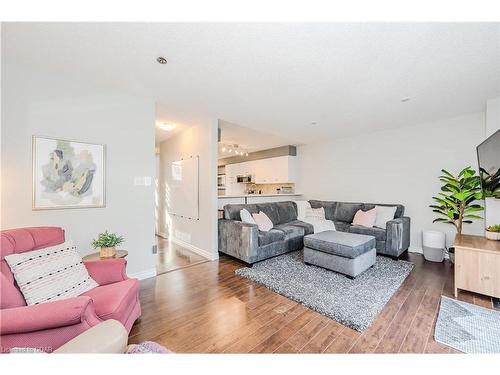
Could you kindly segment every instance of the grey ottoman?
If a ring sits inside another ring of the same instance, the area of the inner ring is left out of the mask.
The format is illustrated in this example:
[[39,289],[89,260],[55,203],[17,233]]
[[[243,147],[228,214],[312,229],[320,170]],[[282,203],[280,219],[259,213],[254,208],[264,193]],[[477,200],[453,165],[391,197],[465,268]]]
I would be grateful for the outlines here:
[[376,260],[376,240],[374,236],[334,231],[325,231],[305,236],[304,239],[304,262],[332,270],[346,275],[353,278],[374,265]]

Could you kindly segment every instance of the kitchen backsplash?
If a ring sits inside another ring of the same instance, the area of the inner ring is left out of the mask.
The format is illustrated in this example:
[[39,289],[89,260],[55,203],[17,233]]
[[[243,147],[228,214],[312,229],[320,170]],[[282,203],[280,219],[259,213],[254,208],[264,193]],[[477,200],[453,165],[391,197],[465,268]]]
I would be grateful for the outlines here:
[[286,192],[287,193],[294,193],[295,191],[295,187],[293,183],[288,183],[290,184],[248,184],[247,187],[247,192],[252,191],[257,194],[260,189],[262,194],[276,194],[279,187],[281,189],[285,188],[285,191],[282,191],[282,193]]

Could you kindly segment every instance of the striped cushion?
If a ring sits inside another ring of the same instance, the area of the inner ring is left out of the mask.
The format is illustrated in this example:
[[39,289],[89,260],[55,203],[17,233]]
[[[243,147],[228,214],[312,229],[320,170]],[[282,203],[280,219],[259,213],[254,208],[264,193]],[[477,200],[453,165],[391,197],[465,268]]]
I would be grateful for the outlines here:
[[72,241],[68,241],[62,244],[42,249],[16,254],[12,254],[4,257],[11,269],[15,279],[28,305],[31,305],[75,297],[98,286],[98,284],[90,277],[86,268]]

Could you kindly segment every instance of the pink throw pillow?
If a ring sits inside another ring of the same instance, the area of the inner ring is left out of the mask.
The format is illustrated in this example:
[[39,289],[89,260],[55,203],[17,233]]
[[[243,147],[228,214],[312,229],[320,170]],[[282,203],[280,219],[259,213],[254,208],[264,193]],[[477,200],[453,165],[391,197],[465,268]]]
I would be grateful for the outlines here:
[[253,213],[252,215],[260,231],[266,232],[272,229],[273,228],[273,224],[271,220],[269,218],[264,212],[260,211],[259,213]]
[[361,209],[357,211],[353,219],[352,225],[358,225],[370,228],[374,226],[376,219],[376,210],[374,207],[373,209],[366,211],[362,211]]

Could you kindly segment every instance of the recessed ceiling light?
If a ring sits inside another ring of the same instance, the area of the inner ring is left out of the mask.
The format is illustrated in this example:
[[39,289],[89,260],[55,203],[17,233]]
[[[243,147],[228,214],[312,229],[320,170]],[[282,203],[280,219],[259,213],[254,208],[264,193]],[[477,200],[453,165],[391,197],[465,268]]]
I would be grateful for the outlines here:
[[176,127],[176,125],[171,123],[163,123],[159,125],[159,128],[165,131],[171,131],[175,129]]
[[165,65],[163,64],[167,64],[167,59],[161,56],[160,56],[158,57],[157,57],[156,61],[160,64]]
[[401,102],[406,102],[410,100],[410,97],[403,97],[401,100]]

